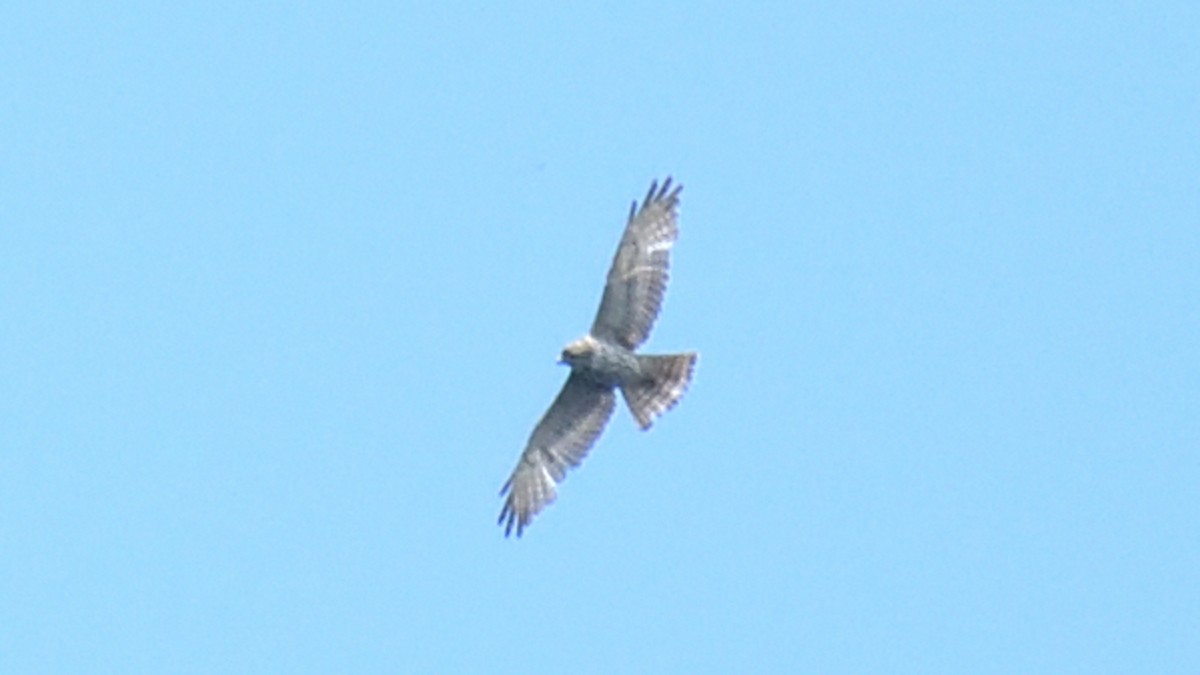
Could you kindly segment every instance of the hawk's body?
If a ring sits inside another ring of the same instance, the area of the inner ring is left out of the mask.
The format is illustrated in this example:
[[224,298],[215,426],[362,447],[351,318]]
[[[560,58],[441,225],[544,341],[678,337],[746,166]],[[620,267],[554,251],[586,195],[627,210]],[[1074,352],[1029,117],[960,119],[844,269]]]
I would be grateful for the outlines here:
[[501,492],[508,495],[499,519],[508,535],[515,526],[519,537],[537,513],[556,498],[556,485],[564,479],[567,470],[581,462],[607,422],[615,406],[615,390],[620,388],[639,426],[644,429],[679,400],[689,384],[697,354],[691,352],[672,355],[640,355],[633,352],[647,338],[660,310],[669,272],[669,252],[676,238],[680,185],[672,189],[670,177],[660,187],[653,183],[639,211],[635,202],[608,276],[599,311],[589,334],[563,348],[562,362],[571,365],[571,373],[555,401],[535,428],[517,466]]

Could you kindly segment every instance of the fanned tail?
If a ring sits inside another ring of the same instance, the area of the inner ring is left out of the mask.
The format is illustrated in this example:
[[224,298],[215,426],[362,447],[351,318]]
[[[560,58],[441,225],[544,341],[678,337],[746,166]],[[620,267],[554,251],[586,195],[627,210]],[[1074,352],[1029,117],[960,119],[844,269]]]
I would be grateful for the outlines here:
[[670,409],[682,398],[691,380],[697,355],[694,351],[685,353],[668,355],[637,355],[643,378],[640,382],[628,383],[622,386],[622,393],[635,419],[643,430],[649,428],[655,419]]

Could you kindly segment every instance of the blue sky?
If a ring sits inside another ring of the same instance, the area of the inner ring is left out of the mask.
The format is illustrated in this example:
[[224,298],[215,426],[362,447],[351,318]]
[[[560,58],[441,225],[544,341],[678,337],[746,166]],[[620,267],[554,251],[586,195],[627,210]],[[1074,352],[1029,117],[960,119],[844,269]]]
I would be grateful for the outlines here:
[[[1200,46],[1195,3],[799,4],[656,3],[599,8],[410,6],[27,3],[0,16],[0,599],[0,670],[7,672],[997,672],[1197,672],[1200,668]],[[622,408],[597,447],[519,542],[496,528],[500,487],[566,372],[554,364],[561,346],[587,329],[630,201],[668,173],[686,186],[671,286],[650,350],[700,350],[696,381],[682,404],[644,434]]]

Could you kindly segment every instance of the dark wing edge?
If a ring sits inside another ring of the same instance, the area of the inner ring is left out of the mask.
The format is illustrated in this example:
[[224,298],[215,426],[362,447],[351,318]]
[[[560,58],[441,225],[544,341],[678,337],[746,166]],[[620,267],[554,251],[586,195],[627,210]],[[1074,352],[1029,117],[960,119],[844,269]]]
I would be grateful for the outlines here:
[[632,205],[628,222],[610,268],[600,306],[591,333],[597,337],[614,341],[629,349],[634,349],[646,340],[660,311],[669,276],[670,250],[678,235],[678,214],[679,196],[683,185],[672,185],[672,178],[668,176],[660,187],[656,181],[652,183],[639,211],[636,200]]
[[499,493],[507,498],[497,522],[505,527],[505,537],[511,534],[515,526],[518,537],[540,511],[554,501],[557,495],[556,485],[563,481],[568,470],[581,463],[611,417],[615,404],[615,391],[611,388],[596,384],[572,372],[556,398],[535,428],[512,474]]

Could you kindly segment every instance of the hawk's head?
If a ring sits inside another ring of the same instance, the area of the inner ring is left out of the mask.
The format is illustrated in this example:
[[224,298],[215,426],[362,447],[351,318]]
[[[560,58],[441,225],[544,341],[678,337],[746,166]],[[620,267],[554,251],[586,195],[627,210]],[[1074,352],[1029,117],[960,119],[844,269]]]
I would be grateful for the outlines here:
[[590,334],[585,336],[566,345],[562,352],[559,363],[566,365],[573,365],[577,362],[586,361],[595,351],[595,340]]

